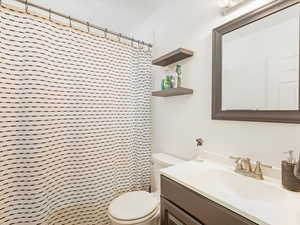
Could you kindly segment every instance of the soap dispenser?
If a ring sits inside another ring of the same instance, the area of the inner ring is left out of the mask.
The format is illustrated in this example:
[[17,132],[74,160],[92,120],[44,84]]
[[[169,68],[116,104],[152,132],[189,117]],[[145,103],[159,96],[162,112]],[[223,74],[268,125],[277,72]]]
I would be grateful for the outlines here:
[[300,156],[299,154],[299,159],[297,163],[296,164],[294,171],[295,178],[296,176],[299,180],[300,178]]
[[296,192],[300,192],[300,180],[299,178],[295,176],[297,168],[300,168],[297,166],[300,162],[296,163],[296,161],[294,157],[294,151],[289,151],[284,153],[289,155],[288,156],[287,160],[282,161],[282,186],[288,190]]

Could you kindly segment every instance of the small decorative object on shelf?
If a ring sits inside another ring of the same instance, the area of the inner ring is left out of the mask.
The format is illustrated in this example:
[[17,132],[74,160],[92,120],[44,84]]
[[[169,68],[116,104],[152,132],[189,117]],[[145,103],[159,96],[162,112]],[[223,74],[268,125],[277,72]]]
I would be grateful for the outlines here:
[[181,65],[177,64],[179,65],[176,65],[177,80],[177,87],[181,87],[182,81],[182,76]]
[[177,80],[176,76],[171,76],[171,84],[172,88],[177,88]]
[[177,87],[178,82],[177,73],[175,73],[174,77],[173,75],[169,76],[165,76],[167,77],[161,81],[161,90],[164,91],[162,90],[167,90],[171,88],[177,88],[178,86]]
[[161,85],[161,90],[167,90],[171,88],[173,88],[172,80],[172,76],[166,76],[166,78],[162,80]]
[[162,91],[165,90],[165,84],[164,86],[165,80],[166,79],[162,79],[161,84],[161,89]]
[[[176,64],[176,69],[171,72],[171,70],[167,73],[171,75],[165,77],[161,82],[161,90],[152,92],[152,96],[165,97],[177,96],[184,95],[192,95],[193,93],[193,89],[190,89],[182,87],[182,66],[178,64],[177,66]],[[153,65],[166,66],[176,63],[179,61],[187,58],[193,56],[193,52],[189,50],[181,48],[178,49],[157,59],[153,60]]]

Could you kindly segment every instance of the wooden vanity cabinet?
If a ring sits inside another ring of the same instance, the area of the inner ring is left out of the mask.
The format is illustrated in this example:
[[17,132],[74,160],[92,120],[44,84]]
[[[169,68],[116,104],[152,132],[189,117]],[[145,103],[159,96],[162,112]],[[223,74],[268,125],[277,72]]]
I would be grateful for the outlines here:
[[257,224],[238,214],[218,204],[195,192],[172,180],[164,176],[161,176],[161,225],[257,225]]
[[197,220],[192,217],[187,213],[182,210],[167,200],[163,198],[161,198],[161,224],[166,225],[204,225]]

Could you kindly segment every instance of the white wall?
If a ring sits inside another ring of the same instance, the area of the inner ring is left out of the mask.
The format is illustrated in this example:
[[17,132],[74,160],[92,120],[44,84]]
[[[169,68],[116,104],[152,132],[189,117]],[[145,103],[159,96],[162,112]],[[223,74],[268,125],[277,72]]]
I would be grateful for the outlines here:
[[[196,155],[196,145],[195,138],[202,137],[206,143],[199,150],[203,149],[226,156],[246,156],[254,159],[261,160],[265,163],[280,167],[280,162],[284,157],[282,152],[293,149],[299,152],[300,148],[300,125],[290,124],[266,123],[227,121],[211,121],[212,51],[212,29],[268,1],[258,0],[227,16],[223,17],[217,4],[217,0],[164,0],[136,30],[136,36],[152,42],[155,46],[153,52],[154,58],[179,47],[184,47],[195,51],[195,56],[182,62],[184,79],[183,86],[194,89],[194,95],[168,98],[161,98],[153,97],[153,152],[166,152],[183,158],[190,159]],[[153,82],[153,89],[159,89],[161,79],[169,70],[164,68],[154,67]]]
[[[117,32],[121,32],[128,35],[131,35],[133,30],[141,21],[146,19],[146,16],[151,14],[151,13],[157,6],[158,1],[146,0],[147,1],[135,0],[30,0],[28,1],[42,6],[71,16],[103,27]],[[24,7],[24,4],[20,4],[12,0],[3,0],[3,2],[11,4],[22,7]],[[58,20],[62,20],[61,18]],[[37,11],[36,9],[33,10]]]

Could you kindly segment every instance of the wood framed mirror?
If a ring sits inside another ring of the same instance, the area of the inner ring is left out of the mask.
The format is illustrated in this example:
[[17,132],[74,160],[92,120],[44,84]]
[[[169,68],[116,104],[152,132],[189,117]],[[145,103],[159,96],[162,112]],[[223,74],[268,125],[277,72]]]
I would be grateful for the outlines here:
[[213,57],[212,68],[213,74],[212,85],[212,119],[217,120],[251,121],[266,122],[300,123],[300,79],[299,66],[300,62],[299,57],[300,47],[299,43],[300,31],[300,21],[299,17],[300,7],[300,0],[277,0],[221,26],[213,29]]

